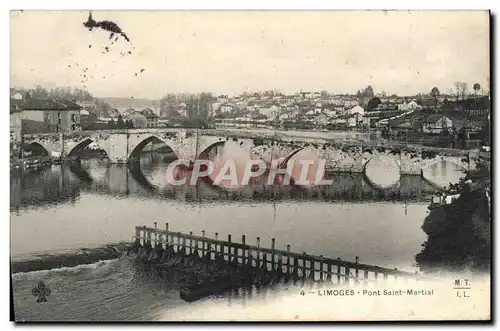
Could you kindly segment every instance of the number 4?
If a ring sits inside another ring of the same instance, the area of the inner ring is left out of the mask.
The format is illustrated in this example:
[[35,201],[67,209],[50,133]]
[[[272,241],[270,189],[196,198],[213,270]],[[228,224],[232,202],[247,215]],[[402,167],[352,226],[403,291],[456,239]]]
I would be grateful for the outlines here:
[[305,293],[304,290],[301,290],[300,295],[303,295],[304,297]]

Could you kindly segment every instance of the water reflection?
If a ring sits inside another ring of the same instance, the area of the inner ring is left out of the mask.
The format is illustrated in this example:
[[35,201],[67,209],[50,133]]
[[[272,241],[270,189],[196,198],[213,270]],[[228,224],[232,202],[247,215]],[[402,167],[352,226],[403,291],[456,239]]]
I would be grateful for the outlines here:
[[234,190],[227,190],[203,181],[193,186],[188,185],[176,186],[168,184],[166,170],[169,163],[162,163],[165,159],[160,156],[143,155],[139,164],[126,165],[110,164],[104,160],[97,159],[83,160],[79,163],[72,163],[44,168],[40,172],[20,174],[15,172],[11,174],[11,209],[33,206],[61,204],[73,201],[78,198],[81,191],[114,196],[137,196],[154,199],[172,199],[182,201],[247,200],[257,201],[276,200],[358,201],[423,201],[438,189],[419,176],[402,176],[398,182],[389,188],[380,188],[371,184],[365,175],[356,173],[329,173],[326,177],[334,182],[331,186],[318,186],[306,189],[297,186],[267,185],[267,180],[254,180],[250,185]]
[[174,186],[166,184],[166,170],[169,160],[150,154],[142,156],[139,164],[131,165],[110,164],[105,160],[95,159],[45,168],[41,172],[28,174],[12,173],[11,198],[11,255],[20,256],[84,247],[96,247],[107,243],[130,240],[134,225],[168,222],[174,231],[199,233],[204,228],[211,237],[216,231],[222,239],[229,234],[237,235],[244,234],[249,238],[261,237],[263,246],[270,246],[270,237],[277,238],[276,246],[284,250],[287,244],[292,244],[294,250],[318,255],[337,256],[352,260],[357,255],[366,263],[413,270],[414,257],[424,239],[421,227],[427,208],[427,203],[418,203],[434,192],[435,188],[419,176],[403,176],[397,185],[384,189],[371,186],[363,174],[330,173],[327,178],[333,180],[333,185],[310,188],[276,185],[270,186],[258,181],[236,190],[229,190],[203,182],[195,186]]
[[441,188],[448,187],[450,183],[455,183],[459,182],[460,178],[465,177],[465,169],[451,162],[445,160],[441,160],[443,161],[437,162],[430,166],[423,169],[422,172],[423,177],[430,183],[435,186]]
[[79,196],[81,191],[80,180],[76,180],[71,174],[71,170],[66,166],[54,166],[50,168],[46,168],[39,172],[31,173],[23,173],[17,171],[11,174],[10,197],[10,204],[11,210],[17,210],[23,206],[56,205],[68,203],[74,203]]

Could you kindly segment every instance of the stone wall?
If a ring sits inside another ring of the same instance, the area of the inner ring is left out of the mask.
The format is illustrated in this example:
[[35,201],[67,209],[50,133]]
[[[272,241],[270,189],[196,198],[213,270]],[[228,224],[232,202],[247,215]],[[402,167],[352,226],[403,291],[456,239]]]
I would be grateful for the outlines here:
[[[474,168],[473,155],[468,156],[469,151],[452,150],[417,146],[398,146],[380,145],[376,146],[361,142],[339,142],[323,138],[286,136],[282,135],[260,134],[252,136],[247,132],[241,133],[229,131],[185,129],[137,129],[133,130],[108,130],[75,132],[60,134],[37,134],[25,135],[25,144],[37,143],[44,147],[49,153],[54,152],[61,153],[62,157],[74,156],[87,145],[93,142],[106,152],[112,163],[125,163],[132,158],[150,141],[155,140],[161,141],[170,147],[179,158],[193,161],[199,157],[202,152],[229,141],[234,145],[239,146],[248,154],[249,158],[259,158],[270,164],[272,160],[278,159],[282,162],[286,162],[291,156],[304,150],[308,150],[319,158],[326,160],[326,166],[329,171],[348,172],[364,172],[367,165],[374,159],[379,163],[387,162],[398,165],[401,174],[421,175],[423,169],[437,162],[445,161],[454,163],[464,169]],[[65,144],[61,144],[62,138]]]

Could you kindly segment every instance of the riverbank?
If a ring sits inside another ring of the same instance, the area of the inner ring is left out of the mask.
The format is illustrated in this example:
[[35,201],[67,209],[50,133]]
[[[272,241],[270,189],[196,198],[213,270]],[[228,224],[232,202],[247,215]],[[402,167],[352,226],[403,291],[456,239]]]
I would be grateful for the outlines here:
[[491,204],[490,199],[491,195],[489,163],[482,163],[478,165],[479,170],[469,175],[459,183],[450,187],[457,198],[449,203],[433,204],[429,206],[429,213],[422,226],[423,231],[428,235],[428,239],[423,245],[422,251],[416,255],[417,264],[422,272],[427,273],[446,271],[474,271],[489,272],[491,263],[491,216],[490,212]]
[[63,163],[63,160],[59,158],[50,156],[37,156],[33,157],[18,159],[10,159],[10,169],[15,170],[17,169],[26,171],[37,170],[41,169],[43,167],[49,166],[55,164],[59,164]]

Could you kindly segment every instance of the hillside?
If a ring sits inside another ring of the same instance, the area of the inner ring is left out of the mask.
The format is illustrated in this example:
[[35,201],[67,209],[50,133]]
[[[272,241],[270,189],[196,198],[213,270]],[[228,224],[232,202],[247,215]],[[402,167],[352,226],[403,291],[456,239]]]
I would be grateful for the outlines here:
[[159,105],[159,100],[143,99],[128,98],[110,97],[106,97],[102,98],[97,98],[107,103],[114,108],[126,108],[130,107],[136,109],[141,110],[145,108],[151,108],[155,106],[155,104],[157,108]]

